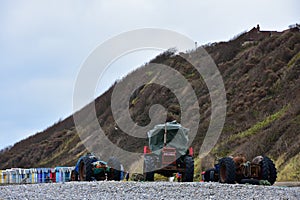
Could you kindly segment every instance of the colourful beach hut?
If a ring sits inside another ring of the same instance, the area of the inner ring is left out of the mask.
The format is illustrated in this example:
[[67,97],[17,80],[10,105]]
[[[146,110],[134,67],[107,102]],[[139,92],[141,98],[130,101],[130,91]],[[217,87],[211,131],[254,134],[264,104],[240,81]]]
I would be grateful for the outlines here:
[[8,183],[8,179],[7,176],[8,178],[7,170],[3,170],[2,173],[3,178],[2,176],[3,179],[3,183]]
[[37,168],[37,183],[42,183],[43,176],[43,172],[42,168]]
[[0,183],[4,183],[3,178],[3,170],[0,170]]
[[23,177],[22,182],[28,183],[31,183],[31,178],[30,176],[31,172],[30,174],[30,169],[23,169],[23,172],[22,179]]
[[52,182],[56,182],[56,172],[55,168],[51,168],[50,171],[50,179]]
[[57,167],[55,168],[56,174],[56,182],[65,182],[70,181],[71,171],[75,168],[73,167]]
[[16,174],[15,170],[11,169],[8,169],[6,170],[7,174],[7,183],[16,183]]
[[37,169],[35,168],[31,168],[30,171],[31,183],[38,183],[38,176]]
[[45,183],[51,182],[50,181],[50,168],[44,168],[42,169],[43,173],[42,182]]

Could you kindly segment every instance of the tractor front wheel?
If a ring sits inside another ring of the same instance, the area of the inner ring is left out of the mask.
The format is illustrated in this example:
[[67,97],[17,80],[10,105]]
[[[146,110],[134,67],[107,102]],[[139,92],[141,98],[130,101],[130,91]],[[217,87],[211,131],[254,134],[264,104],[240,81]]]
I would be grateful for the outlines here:
[[80,161],[79,168],[79,180],[82,181],[91,181],[92,179],[93,174],[92,167],[92,161],[89,157],[85,157]]

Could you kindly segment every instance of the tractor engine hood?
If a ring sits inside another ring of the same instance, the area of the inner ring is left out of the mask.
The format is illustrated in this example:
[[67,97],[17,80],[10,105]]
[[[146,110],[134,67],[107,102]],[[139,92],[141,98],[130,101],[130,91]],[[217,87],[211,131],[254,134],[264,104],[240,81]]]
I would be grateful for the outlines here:
[[162,152],[161,151],[164,146],[164,135],[166,131],[166,137],[166,146],[176,148],[178,153],[181,155],[185,155],[188,148],[189,148],[188,144],[189,140],[188,137],[188,133],[189,129],[185,128],[175,121],[171,122],[168,122],[164,124],[160,124],[156,125],[153,129],[147,132],[149,140],[149,147],[152,152],[153,153],[158,155]]

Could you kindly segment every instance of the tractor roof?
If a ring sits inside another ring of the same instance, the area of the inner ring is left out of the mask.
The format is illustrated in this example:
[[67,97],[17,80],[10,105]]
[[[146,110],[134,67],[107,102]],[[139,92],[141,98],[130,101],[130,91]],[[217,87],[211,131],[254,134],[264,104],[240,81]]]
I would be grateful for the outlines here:
[[164,134],[166,130],[167,132],[167,146],[176,148],[178,152],[182,155],[186,154],[185,153],[188,148],[188,131],[190,130],[184,127],[180,124],[175,121],[172,122],[168,122],[164,124],[159,124],[155,126],[152,130],[148,131],[149,145],[150,148],[153,153],[158,154],[159,154],[164,145]]

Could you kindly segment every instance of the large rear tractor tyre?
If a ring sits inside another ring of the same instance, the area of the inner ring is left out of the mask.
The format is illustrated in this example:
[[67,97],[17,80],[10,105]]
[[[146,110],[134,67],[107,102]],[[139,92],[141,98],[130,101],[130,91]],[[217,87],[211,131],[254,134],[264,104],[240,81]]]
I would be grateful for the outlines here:
[[155,162],[156,160],[154,156],[146,155],[144,157],[144,166],[143,168],[145,181],[154,181],[154,175],[156,167]]
[[92,161],[89,157],[85,157],[80,161],[79,168],[79,180],[82,181],[92,181],[93,174],[92,165]]
[[108,165],[111,169],[111,176],[110,176],[112,180],[119,181],[120,181],[121,177],[121,165],[119,161],[116,157],[110,157],[107,164],[108,164]]
[[182,181],[185,182],[193,182],[194,170],[194,161],[192,157],[190,156],[185,156],[184,160],[185,164],[185,170],[183,174],[183,178]]
[[226,157],[221,159],[220,158],[219,165],[219,178],[220,178],[219,182],[222,183],[226,183],[231,184],[235,183],[235,177],[236,169],[235,164],[232,158],[228,157]]
[[267,180],[272,185],[274,184],[277,178],[277,171],[275,165],[271,159],[265,156],[261,162],[261,174],[262,172],[261,176],[262,180]]

